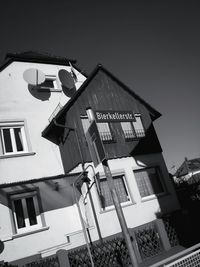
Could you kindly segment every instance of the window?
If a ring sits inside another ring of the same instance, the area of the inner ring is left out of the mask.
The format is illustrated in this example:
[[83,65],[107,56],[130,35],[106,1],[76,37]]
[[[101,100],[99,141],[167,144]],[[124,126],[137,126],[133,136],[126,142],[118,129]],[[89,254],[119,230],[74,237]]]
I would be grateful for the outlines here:
[[137,121],[133,122],[134,129],[137,137],[140,138],[145,136],[145,133],[143,125],[140,114],[134,114],[136,120]]
[[143,169],[135,171],[134,172],[136,180],[140,194],[142,198],[145,197],[152,195],[157,195],[165,192],[162,184],[161,181],[160,171],[158,167],[150,167],[152,168]]
[[100,135],[101,139],[103,142],[112,141],[113,139],[110,128],[109,123],[105,123],[107,122],[103,123],[97,123],[98,130]]
[[135,117],[135,121],[131,122],[121,122],[121,126],[124,133],[124,136],[126,140],[131,140],[136,138],[140,138],[145,136],[145,133],[141,118],[142,117],[138,114],[134,114]]
[[[113,180],[114,184],[120,203],[126,203],[131,201],[130,198],[125,181],[125,176],[123,175],[116,175],[118,176],[113,176]],[[108,185],[107,179],[105,178],[101,178],[100,181],[100,186],[101,194],[103,197],[103,201],[102,201],[104,205],[102,206],[106,207],[111,206],[113,205],[113,201],[111,195]]]
[[19,154],[23,153],[28,152],[28,147],[25,130],[24,122],[0,122],[0,137],[1,141],[0,148],[1,155],[8,155]]
[[128,140],[132,140],[130,139],[136,138],[136,134],[134,130],[133,126],[131,122],[121,122],[121,124],[124,134],[125,139]]
[[36,190],[31,192],[12,195],[11,194],[10,200],[11,198],[12,209],[14,220],[16,231],[16,233],[23,233],[25,232],[34,230],[39,228],[42,227],[42,223],[39,208],[37,194]]
[[[101,140],[104,142],[114,141],[113,140],[113,136],[111,132],[111,130],[109,124],[110,123],[97,123],[98,130],[100,135]],[[84,131],[84,133],[86,133],[90,125],[89,121],[87,117],[88,116],[82,116],[81,119]]]
[[58,85],[57,81],[56,76],[47,75],[45,76],[45,80],[44,82],[40,84],[38,89],[45,90],[50,89],[48,90],[53,89],[58,89]]

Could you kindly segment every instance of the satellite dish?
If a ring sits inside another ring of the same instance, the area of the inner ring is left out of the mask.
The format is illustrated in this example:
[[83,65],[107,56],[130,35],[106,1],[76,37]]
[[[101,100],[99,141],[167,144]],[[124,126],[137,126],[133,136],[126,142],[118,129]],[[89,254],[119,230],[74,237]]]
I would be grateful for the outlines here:
[[29,84],[34,85],[38,85],[44,82],[45,80],[45,76],[43,72],[37,69],[31,68],[24,71],[23,76],[24,80]]
[[60,80],[62,84],[62,86],[68,89],[73,89],[75,87],[75,83],[73,78],[71,74],[69,74],[71,73],[65,70],[66,69],[61,69],[58,74]]

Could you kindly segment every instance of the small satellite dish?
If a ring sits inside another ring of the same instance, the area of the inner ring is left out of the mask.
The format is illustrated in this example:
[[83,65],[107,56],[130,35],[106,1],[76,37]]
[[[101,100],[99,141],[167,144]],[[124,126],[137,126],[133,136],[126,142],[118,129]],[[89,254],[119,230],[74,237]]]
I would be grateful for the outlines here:
[[23,76],[24,80],[29,84],[34,85],[38,85],[44,82],[45,80],[45,76],[43,72],[37,69],[31,68],[24,71]]
[[71,74],[69,74],[71,73],[63,69],[61,69],[58,74],[60,80],[62,84],[62,86],[63,86],[68,89],[73,89],[75,87],[75,83],[73,78]]

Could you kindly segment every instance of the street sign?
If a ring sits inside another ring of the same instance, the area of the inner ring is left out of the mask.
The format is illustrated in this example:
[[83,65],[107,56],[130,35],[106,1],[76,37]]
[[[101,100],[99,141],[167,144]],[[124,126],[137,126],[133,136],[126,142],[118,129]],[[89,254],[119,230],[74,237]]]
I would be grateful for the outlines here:
[[89,149],[91,157],[95,167],[97,167],[105,158],[105,153],[103,145],[99,134],[97,126],[95,121],[93,121],[88,129],[88,130],[86,133],[86,140],[88,144]]
[[97,122],[122,122],[135,121],[134,113],[131,111],[108,111],[105,110],[101,111],[96,111],[94,112],[95,116]]

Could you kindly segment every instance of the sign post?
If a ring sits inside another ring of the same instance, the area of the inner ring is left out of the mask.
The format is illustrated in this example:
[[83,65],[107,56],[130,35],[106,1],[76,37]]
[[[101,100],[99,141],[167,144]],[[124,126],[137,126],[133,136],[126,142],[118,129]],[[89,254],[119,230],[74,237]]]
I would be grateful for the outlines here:
[[[117,195],[114,184],[110,168],[109,169],[108,161],[105,155],[105,153],[103,158],[102,156],[102,163],[107,181],[108,181],[108,184],[111,195],[116,211],[118,218],[122,231],[128,250],[132,265],[132,266],[137,267],[138,267],[138,265],[134,250],[132,244],[130,237],[125,219],[120,202]],[[91,124],[91,125],[89,128],[87,133],[89,134],[89,130],[92,125],[92,124],[96,124],[95,119],[94,112],[90,109],[88,109],[87,112],[88,118]],[[99,137],[96,138],[99,139],[100,137],[98,133],[95,134]],[[100,147],[100,151],[104,150],[104,149]],[[91,142],[87,145],[90,147]],[[102,147],[103,147],[102,141],[101,143],[100,143]],[[91,151],[94,148],[90,148]],[[96,161],[95,157],[93,161]],[[98,154],[98,151],[95,152]],[[91,157],[93,157],[92,155],[91,153]],[[91,135],[90,140],[92,137]]]

